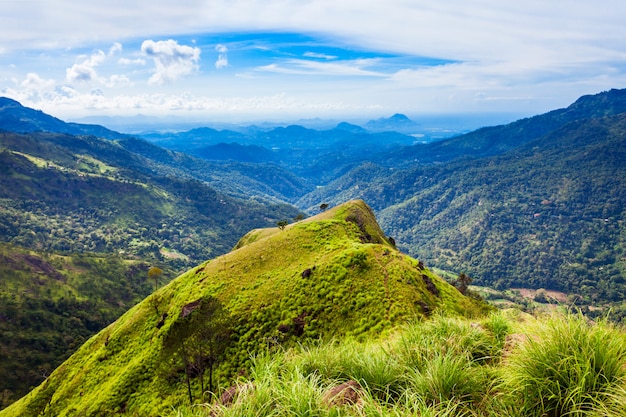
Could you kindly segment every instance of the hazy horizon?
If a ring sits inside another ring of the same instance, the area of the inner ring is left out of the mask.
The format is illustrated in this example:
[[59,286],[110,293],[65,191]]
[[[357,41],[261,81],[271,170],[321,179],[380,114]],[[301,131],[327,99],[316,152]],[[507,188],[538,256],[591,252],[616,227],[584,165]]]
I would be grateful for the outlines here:
[[178,4],[157,4],[143,0],[129,3],[118,0],[96,1],[78,5],[69,1],[0,1],[0,94],[64,119],[142,114],[151,116],[235,122],[258,120],[344,119],[388,117],[393,114],[506,114],[533,115],[569,105],[580,96],[626,86],[626,9],[615,0],[603,0],[601,4],[575,0],[564,3],[478,0],[434,3],[425,0],[372,2],[318,0],[313,2],[193,0]]

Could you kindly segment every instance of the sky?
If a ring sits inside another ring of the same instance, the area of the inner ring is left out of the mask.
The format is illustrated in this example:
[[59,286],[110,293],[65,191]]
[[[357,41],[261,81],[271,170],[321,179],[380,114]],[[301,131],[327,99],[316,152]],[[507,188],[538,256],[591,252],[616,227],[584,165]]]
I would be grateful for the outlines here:
[[626,11],[621,0],[565,0],[559,1],[533,0],[183,0],[176,1],[147,0],[0,0],[0,94],[67,120],[93,116],[150,116],[232,122],[266,119],[273,120],[307,118],[372,118],[401,113],[416,117],[422,114],[504,113],[531,115],[565,107],[582,95],[626,87]]

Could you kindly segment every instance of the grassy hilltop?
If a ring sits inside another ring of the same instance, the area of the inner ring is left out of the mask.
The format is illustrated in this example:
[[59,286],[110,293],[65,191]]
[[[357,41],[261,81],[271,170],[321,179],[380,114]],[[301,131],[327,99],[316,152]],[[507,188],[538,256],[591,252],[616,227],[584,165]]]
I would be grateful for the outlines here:
[[20,400],[1,412],[0,416],[73,415],[94,416],[118,414],[129,415],[150,415],[167,414],[176,406],[204,400],[201,392],[229,386],[238,374],[248,374],[254,355],[320,340],[343,339],[359,341],[376,339],[410,320],[430,314],[436,310],[469,316],[484,314],[485,306],[465,296],[425,268],[418,261],[398,252],[379,227],[369,207],[363,201],[352,201],[283,228],[253,230],[244,237],[232,252],[204,263],[182,275],[154,293],[89,340],[38,387]]

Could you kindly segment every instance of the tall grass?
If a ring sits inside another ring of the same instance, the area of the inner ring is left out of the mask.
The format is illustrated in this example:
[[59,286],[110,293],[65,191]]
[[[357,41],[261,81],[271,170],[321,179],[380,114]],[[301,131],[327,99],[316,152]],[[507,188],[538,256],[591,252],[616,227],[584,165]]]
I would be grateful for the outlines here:
[[[626,415],[626,398],[624,394],[626,379],[626,336],[604,320],[591,325],[582,315],[558,315],[539,322],[531,332],[526,342],[518,350],[513,352],[503,367],[504,382],[503,389],[510,393],[513,400],[517,399],[523,415],[534,416],[571,416],[576,417],[596,414],[617,417]],[[615,414],[615,404],[621,402],[622,408]]]
[[[327,343],[256,357],[248,381],[242,382],[241,392],[232,404],[180,410],[177,417],[310,416],[352,416],[489,417],[493,416],[518,417],[560,416],[623,417],[626,401],[626,337],[624,331],[605,322],[589,323],[580,315],[555,316],[520,325],[500,313],[494,313],[477,324],[467,320],[436,315],[432,320],[413,323],[397,334],[383,341],[358,342],[351,340]],[[327,390],[349,380],[357,381],[361,388],[358,402],[344,405],[326,402]],[[527,340],[518,346],[504,346],[507,334],[523,331]]]

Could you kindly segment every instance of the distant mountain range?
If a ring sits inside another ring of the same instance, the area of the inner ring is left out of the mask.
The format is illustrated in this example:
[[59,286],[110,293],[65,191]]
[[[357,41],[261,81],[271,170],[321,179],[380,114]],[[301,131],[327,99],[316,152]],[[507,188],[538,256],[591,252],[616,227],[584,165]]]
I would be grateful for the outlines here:
[[[133,168],[152,175],[165,171],[166,175],[199,180],[233,198],[267,198],[292,204],[313,213],[322,202],[336,204],[360,197],[370,204],[380,216],[382,225],[396,235],[402,248],[436,266],[469,272],[480,282],[502,286],[523,285],[576,291],[580,289],[564,265],[581,265],[594,282],[613,281],[613,276],[624,277],[620,257],[605,262],[601,270],[591,268],[597,257],[592,255],[600,244],[585,252],[589,239],[614,241],[616,235],[587,226],[580,229],[594,231],[577,244],[565,243],[567,229],[552,223],[541,226],[553,231],[530,246],[523,236],[535,235],[531,225],[516,227],[514,219],[521,220],[558,204],[561,218],[586,219],[591,211],[621,224],[620,204],[608,215],[605,209],[601,214],[595,207],[609,207],[620,193],[624,161],[606,156],[621,149],[620,115],[626,112],[626,90],[611,90],[596,95],[584,96],[568,107],[499,126],[482,128],[464,135],[424,144],[416,144],[414,137],[395,132],[374,133],[366,128],[343,122],[330,130],[316,130],[297,125],[240,132],[202,128],[176,133],[148,134],[145,141],[110,132],[110,136],[120,137],[116,143],[135,156],[113,165],[121,168],[140,157],[148,159]],[[3,129],[14,128],[15,120],[21,120],[21,130],[33,131],[46,126],[63,131],[78,129],[83,132],[101,128],[63,123],[40,112],[24,108],[12,100],[4,99],[0,112]],[[616,299],[623,291],[620,277],[610,289],[587,284],[583,292],[589,296]],[[398,114],[370,122],[366,125],[379,128],[416,124],[405,116]],[[490,204],[517,210],[520,216],[501,218],[495,213],[483,210]],[[551,254],[549,263],[540,267],[528,260],[546,251]],[[517,247],[516,253],[529,251],[527,256],[518,259],[501,253],[504,246]],[[484,191],[480,206],[460,203]],[[25,142],[15,150],[30,155]],[[587,254],[577,262],[567,261],[582,252]],[[583,192],[581,182],[594,190],[593,194]],[[154,145],[164,146],[183,153],[170,152]],[[555,184],[571,184],[565,188],[557,190]],[[577,166],[561,163],[577,159]],[[485,244],[502,241],[505,235],[508,243]],[[614,182],[616,187],[597,186]],[[103,159],[92,152],[90,157]],[[450,237],[456,233],[464,239]]]
[[[378,216],[381,228],[394,238],[398,247],[432,267],[469,274],[475,282],[500,288],[525,287],[561,290],[571,294],[571,302],[597,306],[626,299],[626,182],[626,90],[613,90],[581,98],[569,107],[507,124],[427,143],[418,143],[415,137],[397,131],[399,125],[414,124],[401,114],[372,122],[381,132],[343,122],[326,131],[296,125],[241,131],[200,128],[178,133],[151,133],[138,138],[94,125],[68,123],[0,97],[0,238],[6,274],[42,286],[33,299],[24,287],[15,302],[9,285],[0,286],[0,294],[13,311],[29,311],[21,316],[35,326],[30,309],[46,306],[45,317],[57,317],[49,328],[62,330],[69,324],[53,312],[66,302],[74,309],[76,337],[60,347],[57,359],[67,354],[67,346],[102,325],[102,318],[89,322],[84,314],[91,304],[80,305],[81,290],[92,277],[77,274],[70,258],[87,256],[88,270],[98,274],[97,260],[112,257],[110,269],[124,276],[128,260],[143,267],[158,265],[169,271],[182,271],[230,250],[249,229],[287,223],[318,212],[322,204],[334,207],[355,199],[364,199]],[[122,300],[114,297],[96,305],[106,311],[107,302],[123,304],[147,291],[134,274],[132,297]],[[351,252],[334,261],[349,263],[362,256]],[[121,288],[123,283],[113,281],[105,288]],[[246,240],[262,239],[263,234],[252,234]],[[56,285],[71,276],[71,285]],[[0,322],[10,313],[0,311]],[[378,234],[365,230],[364,238]],[[309,223],[313,229],[326,223]],[[285,251],[303,249],[285,246]]]
[[556,289],[585,296],[588,302],[603,300],[623,301],[626,297],[625,242],[623,238],[626,209],[626,90],[613,90],[593,96],[582,97],[569,107],[507,125],[480,129],[469,134],[429,144],[412,146],[396,150],[350,170],[346,174],[300,199],[297,203],[300,207],[314,207],[317,201],[326,201],[332,204],[352,198],[362,198],[370,203],[379,215],[382,226],[395,237],[402,248],[433,266],[469,273],[477,282],[502,288],[524,287]]

